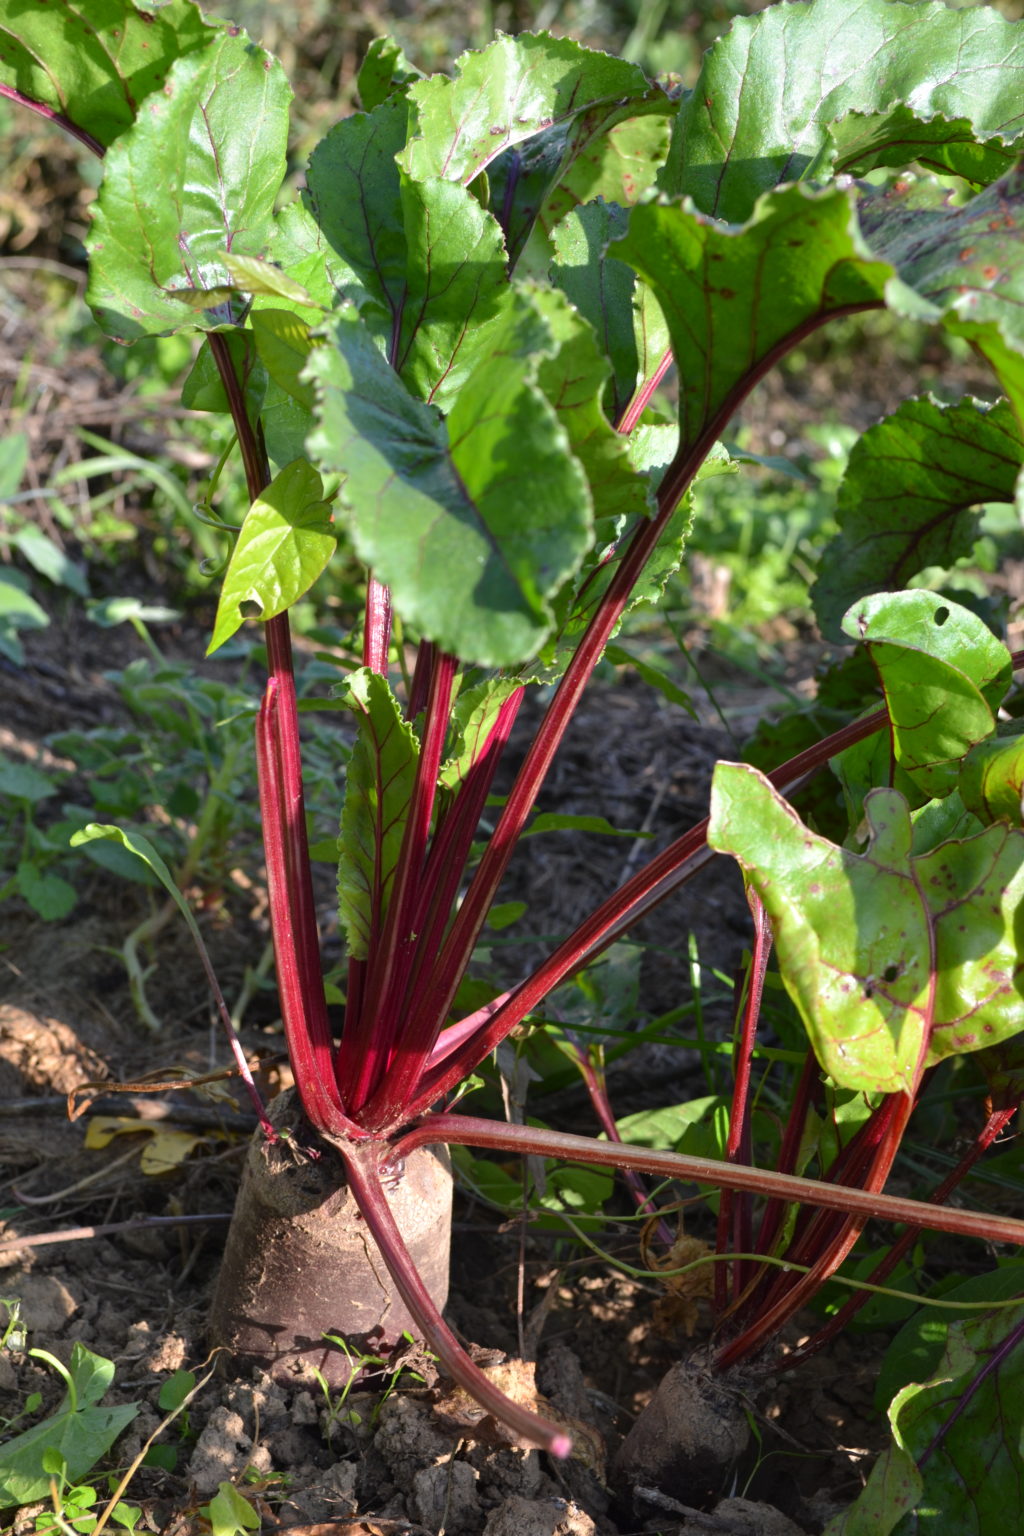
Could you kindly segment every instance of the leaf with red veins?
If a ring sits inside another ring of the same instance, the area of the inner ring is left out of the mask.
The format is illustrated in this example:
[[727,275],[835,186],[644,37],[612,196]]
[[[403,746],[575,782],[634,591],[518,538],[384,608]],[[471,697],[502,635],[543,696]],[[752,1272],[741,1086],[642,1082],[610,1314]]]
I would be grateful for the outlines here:
[[994,1044],[1020,1031],[1024,974],[1015,931],[1024,915],[1024,833],[1001,823],[963,841],[948,843],[918,858],[911,854],[911,818],[905,799],[894,790],[875,790],[864,800],[870,840],[865,854],[849,852],[808,829],[762,774],[747,765],[719,764],[714,777],[709,844],[737,858],[768,912],[776,941],[783,980],[803,1020],[820,1064],[840,1086],[864,1091],[911,1092],[923,1068],[948,1056]]
[[290,90],[282,68],[238,30],[221,32],[206,48],[177,59],[161,90],[145,99],[136,122],[109,148],[89,239],[90,281],[87,297],[100,324],[114,338],[125,342],[193,327],[208,329],[223,323],[227,315],[219,309],[231,278],[221,259],[225,248],[237,255],[261,256],[274,227],[274,204],[285,174]]

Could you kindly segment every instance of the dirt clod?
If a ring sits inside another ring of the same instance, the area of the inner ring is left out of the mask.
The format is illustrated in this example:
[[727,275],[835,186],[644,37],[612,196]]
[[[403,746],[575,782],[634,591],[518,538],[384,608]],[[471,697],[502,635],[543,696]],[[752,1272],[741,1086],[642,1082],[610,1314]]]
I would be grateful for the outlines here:
[[573,1502],[560,1499],[531,1500],[513,1495],[489,1516],[482,1536],[594,1536],[597,1528],[592,1518]]
[[189,1462],[188,1473],[200,1497],[213,1496],[222,1481],[231,1480],[243,1473],[250,1464],[268,1470],[270,1457],[264,1448],[255,1447],[240,1414],[224,1406],[219,1406],[213,1410],[200,1436]]
[[29,1273],[19,1279],[17,1293],[21,1303],[21,1320],[28,1331],[52,1334],[59,1332],[74,1315],[78,1305],[74,1297],[60,1279],[51,1275]]
[[481,1508],[477,1489],[479,1473],[464,1461],[453,1460],[422,1469],[414,1475],[410,1501],[412,1515],[428,1530],[444,1529],[448,1536],[469,1536],[480,1529]]
[[728,1532],[728,1536],[804,1536],[803,1531],[778,1509],[759,1501],[750,1501],[740,1497],[720,1501],[714,1512],[715,1517],[722,1522],[723,1536]]

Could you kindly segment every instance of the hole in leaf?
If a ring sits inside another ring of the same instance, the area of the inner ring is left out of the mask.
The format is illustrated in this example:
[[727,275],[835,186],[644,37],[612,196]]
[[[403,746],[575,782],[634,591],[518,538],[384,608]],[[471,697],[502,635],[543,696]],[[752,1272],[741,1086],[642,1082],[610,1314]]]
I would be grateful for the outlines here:
[[257,599],[244,599],[239,604],[239,611],[243,618],[259,619],[263,611],[263,606]]
[[891,964],[884,969],[883,978],[888,984],[893,982],[899,977],[899,968],[896,964]]
[[950,615],[950,611],[947,607],[943,606],[936,609],[933,616],[935,624],[941,627],[948,619]]

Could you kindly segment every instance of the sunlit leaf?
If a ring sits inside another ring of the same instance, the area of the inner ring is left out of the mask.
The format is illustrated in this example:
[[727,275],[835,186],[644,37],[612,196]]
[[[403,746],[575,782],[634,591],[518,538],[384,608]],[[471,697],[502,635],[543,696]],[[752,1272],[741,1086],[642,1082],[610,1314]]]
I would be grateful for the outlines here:
[[516,37],[500,36],[481,51],[465,53],[456,61],[454,78],[437,75],[413,84],[408,94],[417,114],[418,131],[403,156],[404,168],[417,179],[440,177],[468,184],[508,146],[520,144],[542,130],[567,122],[602,105],[619,110],[629,98],[643,98],[650,86],[639,67],[546,33],[524,33]]
[[92,1149],[103,1149],[118,1135],[145,1133],[147,1138],[140,1151],[140,1168],[143,1173],[150,1176],[159,1176],[172,1171],[183,1163],[204,1139],[202,1135],[162,1124],[130,1117],[96,1116],[90,1118],[85,1137],[85,1146]]
[[405,94],[412,83],[422,77],[422,72],[407,59],[400,45],[390,36],[375,38],[370,44],[357,76],[357,87],[362,108],[368,112],[394,94]]
[[[322,479],[306,460],[297,460],[286,466],[249,509],[224,576],[209,653],[215,650],[236,632],[247,616],[253,616],[265,621],[284,611],[304,594],[323,571],[337,545],[330,525],[330,506],[323,501]],[[254,612],[247,615],[242,606],[251,604]]]
[[1021,136],[1020,89],[1024,57],[1024,30],[985,5],[952,12],[939,4],[905,5],[883,0],[815,0],[815,4],[770,6],[755,17],[739,18],[706,55],[699,80],[681,106],[663,186],[693,197],[701,211],[732,222],[748,218],[759,195],[780,183],[799,179],[824,180],[840,170],[863,174],[874,167],[920,163],[983,183],[997,178],[1014,160],[1012,145]]
[[1000,823],[969,839],[943,845],[918,858],[911,854],[911,825],[906,803],[894,790],[875,789],[863,802],[870,840],[863,856],[838,847],[804,826],[793,809],[758,771],[745,765],[719,764],[714,775],[709,844],[737,858],[770,916],[784,982],[799,1011],[821,1065],[840,1086],[871,1091],[912,1091],[921,1068],[946,1056],[996,1043],[1020,1030],[1024,971],[1016,933],[1024,890],[1024,833]]
[[313,389],[308,383],[300,381],[300,375],[307,362],[312,346],[308,325],[296,313],[276,308],[266,308],[253,313],[251,327],[258,355],[271,379],[310,413],[314,404]]
[[0,83],[49,108],[106,147],[135,120],[145,99],[163,88],[174,60],[206,47],[224,24],[204,17],[191,0],[168,0],[161,6],[148,8],[122,0],[58,0],[55,5],[22,4],[20,0],[0,0]]
[[852,1508],[827,1526],[825,1536],[943,1536],[952,1529],[966,1536],[989,1536],[994,1531],[1018,1528],[1024,1518],[1024,1494],[1020,1473],[1021,1422],[1024,1417],[1024,1375],[1017,1355],[1024,1317],[1024,1304],[957,1321],[950,1328],[943,1356],[927,1381],[902,1388],[888,1409],[894,1442],[876,1463],[866,1487]]
[[926,798],[944,795],[955,787],[966,752],[993,732],[996,712],[1013,674],[1009,654],[979,617],[953,602],[925,589],[906,592],[873,594],[854,605],[843,621],[844,632],[865,644],[878,672],[892,723],[895,760]]
[[220,33],[206,49],[179,57],[137,120],[109,149],[89,237],[90,281],[87,296],[99,323],[113,337],[125,341],[195,326],[209,329],[231,319],[219,291],[231,278],[220,258],[225,249],[237,256],[261,256],[271,234],[275,201],[285,173],[290,92],[282,67],[257,48],[237,28]]
[[460,693],[452,710],[449,752],[439,771],[439,783],[444,789],[457,789],[486,744],[502,706],[519,685],[515,679],[494,677]]
[[486,169],[492,206],[500,211],[512,269],[544,277],[551,257],[551,232],[571,209],[600,196],[623,207],[633,206],[653,183],[667,152],[672,105],[658,87],[651,87],[644,98],[634,97],[596,103],[572,118],[558,121],[521,143],[511,145]]
[[435,177],[417,183],[404,174],[394,160],[407,138],[408,105],[395,96],[372,112],[343,119],[315,148],[309,167],[309,196],[326,238],[357,276],[365,294],[355,294],[365,321],[412,392],[443,407],[456,399],[474,365],[488,350],[490,329],[510,300],[502,232],[497,222],[464,187]]
[[114,1377],[114,1364],[77,1342],[72,1347],[69,1368],[78,1399],[74,1408],[69,1393],[55,1413],[0,1446],[0,1508],[26,1505],[49,1496],[51,1474],[44,1469],[44,1457],[48,1451],[62,1458],[64,1473],[71,1484],[87,1475],[138,1413],[141,1405],[133,1402],[110,1407],[99,1406]]
[[963,761],[958,787],[965,806],[985,823],[1003,818],[1019,828],[1024,821],[1024,736],[1018,734],[1011,736],[994,736],[974,746]]
[[611,426],[601,405],[610,369],[593,330],[557,290],[535,290],[534,299],[550,328],[558,350],[541,361],[536,379],[568,434],[571,451],[587,473],[596,519],[636,520],[653,513],[653,498],[647,477],[637,472],[632,464],[627,440]]
[[849,185],[817,191],[799,184],[767,194],[758,201],[746,226],[727,226],[684,205],[643,204],[632,212],[627,237],[610,244],[610,254],[628,262],[653,288],[669,327],[680,378],[681,453],[718,436],[738,403],[771,364],[810,330],[841,313],[886,305],[920,320],[935,321],[985,347],[1005,386],[1017,376],[1024,346],[1024,243],[1024,172],[1016,169],[961,207],[949,206],[941,189],[907,179],[861,196]]

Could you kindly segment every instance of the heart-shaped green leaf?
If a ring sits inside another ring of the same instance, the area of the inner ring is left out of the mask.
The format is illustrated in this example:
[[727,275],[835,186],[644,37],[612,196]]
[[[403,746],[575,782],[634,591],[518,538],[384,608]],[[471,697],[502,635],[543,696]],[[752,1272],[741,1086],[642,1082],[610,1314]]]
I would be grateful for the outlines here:
[[51,1478],[46,1462],[55,1459],[71,1484],[88,1474],[140,1410],[138,1402],[105,1407],[99,1405],[114,1377],[114,1363],[93,1353],[77,1341],[72,1348],[69,1372],[71,1387],[55,1413],[7,1441],[0,1450],[0,1509],[29,1504],[49,1496]]
[[[324,502],[322,480],[306,459],[287,464],[249,509],[225,574],[208,655],[235,633],[247,615],[265,621],[285,611],[304,594],[323,571],[337,545],[330,525],[330,506]],[[245,615],[242,605],[253,605],[256,613]]]

